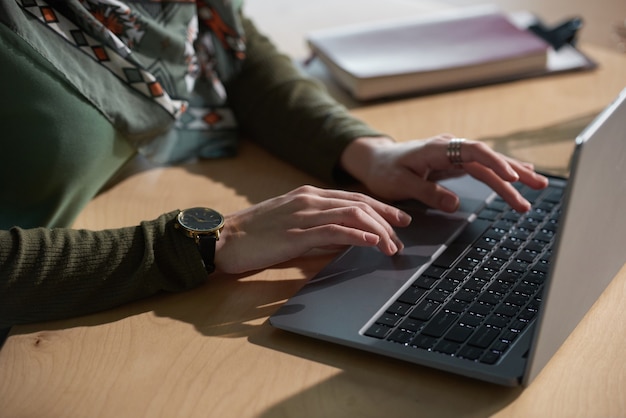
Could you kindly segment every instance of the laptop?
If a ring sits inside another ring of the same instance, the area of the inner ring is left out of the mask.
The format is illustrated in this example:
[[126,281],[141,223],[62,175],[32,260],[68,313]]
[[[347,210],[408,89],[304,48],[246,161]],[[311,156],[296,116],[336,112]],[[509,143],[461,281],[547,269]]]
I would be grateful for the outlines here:
[[397,230],[406,247],[402,253],[389,258],[374,248],[352,247],[339,255],[305,285],[270,317],[270,323],[277,328],[465,376],[507,386],[528,386],[539,373],[626,262],[626,223],[623,219],[626,202],[626,89],[577,136],[568,179],[551,176],[549,188],[539,191],[516,185],[534,205],[526,214],[516,213],[487,186],[467,176],[442,182],[462,198],[459,212],[448,214],[428,208],[414,202],[404,202],[399,205],[413,216],[412,226]]

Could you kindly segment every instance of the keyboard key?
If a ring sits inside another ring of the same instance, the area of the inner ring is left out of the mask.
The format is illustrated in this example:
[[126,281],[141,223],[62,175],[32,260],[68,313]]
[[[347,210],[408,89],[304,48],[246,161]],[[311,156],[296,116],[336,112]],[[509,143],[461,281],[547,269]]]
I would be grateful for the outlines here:
[[479,325],[483,322],[484,318],[485,317],[475,315],[475,314],[469,312],[465,314],[460,318],[459,323],[463,324],[470,327],[475,327]]
[[493,352],[491,351],[487,351],[480,360],[481,363],[492,365],[496,363],[500,357],[500,353]]
[[468,275],[470,271],[471,270],[460,269],[456,269],[456,268],[447,273],[446,278],[457,281],[464,281],[465,279]]
[[528,324],[528,322],[520,320],[515,320],[511,325],[509,330],[521,332]]
[[478,218],[482,220],[485,220],[494,221],[500,216],[501,212],[499,211],[487,208],[483,210],[478,214]]
[[466,254],[466,257],[473,260],[482,260],[488,252],[485,249],[474,247]]
[[526,250],[522,250],[517,256],[519,260],[521,260],[526,263],[532,263],[536,257],[536,253]]
[[519,213],[513,210],[507,212],[503,215],[503,219],[506,219],[511,221],[512,222],[517,223],[521,217],[522,215]]
[[503,315],[491,314],[485,321],[485,325],[488,325],[492,327],[501,329],[506,327],[506,326],[510,321],[510,317],[502,316]]
[[461,343],[465,342],[473,332],[473,328],[465,326],[460,325],[455,325],[446,335],[444,339],[456,342]]
[[480,291],[484,287],[487,282],[476,277],[472,277],[462,286],[465,288],[474,291]]
[[480,264],[481,260],[472,259],[468,257],[464,257],[457,262],[455,266],[458,270],[464,271],[465,273],[464,278],[466,276],[468,272],[472,271],[476,266]]
[[399,329],[392,332],[388,338],[388,340],[396,342],[402,344],[406,344],[410,342],[414,335],[414,334],[415,333],[404,330]]
[[437,286],[437,288],[443,290],[447,292],[453,292],[458,287],[461,282],[460,281],[449,278],[444,278]]
[[529,240],[526,244],[524,248],[528,251],[536,253],[541,253],[544,249],[546,247],[546,243],[533,240]]
[[458,356],[470,360],[476,360],[481,357],[484,351],[484,350],[474,347],[469,346],[465,346],[459,351]]
[[495,305],[499,303],[502,299],[503,295],[492,292],[484,292],[476,299],[479,301],[485,304],[490,305]]
[[502,247],[506,248],[512,251],[513,252],[517,251],[519,248],[523,243],[523,241],[517,239],[511,238],[507,238],[502,242]]
[[494,270],[486,269],[480,269],[473,273],[473,277],[485,281],[490,281],[494,276],[496,272]]
[[519,307],[517,306],[506,304],[500,304],[495,310],[496,313],[502,315],[510,317],[512,317],[516,316],[519,311]]
[[450,341],[442,340],[433,348],[433,350],[442,353],[452,355],[456,353],[459,349],[460,348],[460,344],[456,343]]
[[428,299],[437,302],[441,303],[445,301],[448,297],[451,294],[443,289],[435,288],[428,295]]
[[442,311],[435,316],[424,328],[421,332],[421,334],[426,335],[437,338],[441,337],[446,331],[458,318],[458,314],[453,312],[447,311]]
[[437,340],[438,339],[430,337],[423,335],[419,335],[412,341],[412,345],[419,348],[426,349],[430,349],[436,344]]
[[487,205],[487,208],[498,212],[502,212],[506,211],[510,209],[509,205],[508,205],[502,198],[498,197],[495,199]]
[[381,315],[381,316],[376,322],[376,323],[384,325],[391,327],[394,327],[402,318],[402,316],[387,312],[386,312]]
[[430,265],[423,274],[424,276],[428,276],[434,278],[439,278],[443,277],[443,276],[447,270],[444,268],[439,267],[434,265]]
[[508,264],[507,268],[512,271],[521,272],[519,273],[524,272],[528,270],[529,264],[520,260],[515,260]]
[[508,330],[510,331],[503,332],[501,336],[500,337],[502,341],[507,341],[505,342],[511,343],[516,339],[519,334],[520,333],[515,332]]
[[473,313],[484,317],[485,316],[493,309],[493,306],[476,301],[470,306],[469,311]]
[[519,318],[523,320],[529,321],[533,319],[536,316],[537,312],[537,311],[526,309],[519,314]]
[[482,326],[478,329],[477,329],[467,343],[473,346],[480,348],[486,348],[491,345],[495,338],[499,335],[500,331],[494,328],[488,327],[486,326]]
[[469,302],[457,300],[456,299],[450,301],[446,303],[445,308],[453,312],[460,313],[464,311],[466,311],[465,310],[469,304]]
[[511,230],[510,237],[524,241],[526,241],[530,234],[527,230],[521,229],[516,229],[512,231]]
[[538,284],[542,284],[545,280],[545,274],[536,270],[532,270],[522,277],[524,280],[530,283]]
[[537,291],[538,287],[536,284],[530,283],[525,281],[520,283],[515,286],[514,291],[521,294],[530,296],[531,295],[532,295]]
[[492,253],[492,257],[499,258],[497,259],[507,260],[511,257],[514,252],[509,249],[505,248],[498,248]]
[[535,234],[533,238],[536,241],[549,243],[554,237],[554,233],[550,231],[546,230],[542,230]]
[[544,196],[544,201],[555,203],[559,203],[561,201],[563,194],[563,189],[561,188],[556,188],[556,186],[553,190],[552,187],[546,194],[545,198]]
[[437,283],[438,279],[429,276],[421,275],[414,283],[414,285],[424,289],[431,289]]
[[490,349],[490,350],[495,352],[504,353],[510,346],[510,344],[504,341],[500,341],[496,340],[492,345]]
[[398,302],[394,302],[387,310],[388,313],[391,313],[403,316],[407,314],[412,305],[411,305],[407,303]]
[[500,270],[500,269],[508,260],[497,258],[491,258],[483,264],[483,268],[494,270]]
[[409,318],[425,321],[429,319],[434,313],[441,304],[430,300],[425,300],[420,302],[410,314]]
[[419,320],[414,319],[409,317],[410,318],[406,318],[399,324],[398,328],[406,330],[415,332],[417,331],[423,326],[424,322]]
[[417,287],[412,286],[407,289],[403,293],[398,299],[398,301],[413,305],[417,303],[417,302],[428,290]]
[[470,302],[474,300],[477,294],[478,293],[474,291],[466,288],[462,288],[455,294],[455,298],[462,301]]
[[378,324],[373,324],[365,333],[365,335],[368,336],[380,339],[383,339],[391,329],[390,327],[384,325]]
[[488,290],[495,293],[501,294],[505,294],[511,289],[512,283],[507,281],[497,280],[490,285],[489,284]]
[[505,302],[509,304],[519,306],[523,306],[528,300],[528,295],[524,295],[516,293],[512,293],[506,297]]

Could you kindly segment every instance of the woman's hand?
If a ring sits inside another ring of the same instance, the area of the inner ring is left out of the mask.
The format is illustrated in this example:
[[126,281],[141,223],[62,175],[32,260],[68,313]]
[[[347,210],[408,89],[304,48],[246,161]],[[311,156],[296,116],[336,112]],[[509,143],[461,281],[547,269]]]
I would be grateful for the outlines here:
[[376,246],[385,254],[392,255],[402,249],[403,245],[391,227],[406,227],[412,219],[405,212],[359,193],[321,189],[310,186],[303,186],[291,192],[260,203],[226,217],[226,224],[216,248],[216,266],[218,270],[228,273],[239,273],[263,268],[301,256],[314,249],[353,245],[362,246]]
[[455,194],[436,183],[437,180],[468,174],[487,184],[517,211],[524,212],[530,209],[530,205],[510,183],[519,181],[535,189],[545,188],[548,183],[546,178],[536,173],[531,164],[520,162],[496,152],[482,142],[465,140],[461,143],[460,152],[461,164],[455,164],[448,155],[449,145],[453,136],[444,134],[430,139],[397,143],[385,137],[360,138],[352,142],[342,154],[341,163],[344,169],[368,188],[373,194],[388,200],[417,199],[430,206],[448,212],[454,212],[459,207],[459,199]]

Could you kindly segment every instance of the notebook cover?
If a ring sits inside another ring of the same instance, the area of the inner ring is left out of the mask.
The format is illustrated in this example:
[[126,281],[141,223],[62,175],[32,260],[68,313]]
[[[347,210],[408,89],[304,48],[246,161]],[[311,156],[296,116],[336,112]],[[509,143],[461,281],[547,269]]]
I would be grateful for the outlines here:
[[[502,12],[488,8],[473,8],[438,14],[416,19],[324,30],[311,33],[307,40],[313,52],[326,64],[337,80],[352,92],[357,98],[368,99],[387,94],[391,95],[405,92],[478,82],[545,70],[549,45],[534,34],[517,26]],[[368,90],[368,85],[375,87],[373,91]]]

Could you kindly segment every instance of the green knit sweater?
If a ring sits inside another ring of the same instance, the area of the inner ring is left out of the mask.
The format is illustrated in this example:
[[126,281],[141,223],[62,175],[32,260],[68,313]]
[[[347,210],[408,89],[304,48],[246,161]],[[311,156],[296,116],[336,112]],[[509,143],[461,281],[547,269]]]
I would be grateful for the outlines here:
[[[0,23],[0,124],[4,132],[0,142],[0,327],[81,315],[109,308],[163,291],[180,291],[195,287],[207,279],[194,243],[172,228],[175,211],[137,226],[106,231],[77,231],[69,228],[78,213],[98,191],[136,152],[99,112],[33,49],[4,24]],[[366,125],[350,116],[345,108],[334,102],[318,84],[302,76],[288,57],[280,54],[267,38],[258,33],[251,21],[244,20],[247,42],[247,56],[242,72],[226,86],[230,104],[237,117],[241,132],[287,161],[327,181],[335,181],[342,175],[336,164],[345,146],[356,137],[379,135]]]

